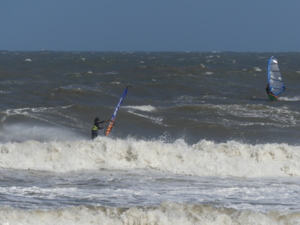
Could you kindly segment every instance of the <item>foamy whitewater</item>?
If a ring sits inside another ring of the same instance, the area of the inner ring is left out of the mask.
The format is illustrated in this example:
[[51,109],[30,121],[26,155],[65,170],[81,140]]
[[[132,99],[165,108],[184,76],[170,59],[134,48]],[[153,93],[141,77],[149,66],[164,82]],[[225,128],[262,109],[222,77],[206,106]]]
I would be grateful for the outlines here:
[[[300,118],[299,67],[300,53],[250,53],[216,52],[55,52],[48,51],[32,52],[16,52],[2,51],[0,55],[0,94],[1,98],[0,121],[0,225],[81,224],[183,224],[300,224],[300,155],[299,126]],[[267,61],[271,55],[276,55],[287,90],[280,97],[280,101],[269,101],[265,89],[267,81]],[[98,117],[102,120],[110,119],[126,85],[132,85],[117,115],[115,128],[109,137],[105,137],[102,129],[95,141],[90,138],[94,117]]]

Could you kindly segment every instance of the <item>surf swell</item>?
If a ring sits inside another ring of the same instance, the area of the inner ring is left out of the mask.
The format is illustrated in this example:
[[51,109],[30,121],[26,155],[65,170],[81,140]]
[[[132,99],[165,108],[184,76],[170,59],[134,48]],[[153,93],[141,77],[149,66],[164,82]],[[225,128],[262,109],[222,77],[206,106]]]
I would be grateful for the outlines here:
[[72,141],[51,141],[47,142],[29,141],[18,143],[4,143],[0,145],[0,156],[1,154],[0,166],[5,169],[34,170],[61,172],[84,170],[115,169],[150,169],[177,174],[197,176],[226,176],[249,177],[295,176],[300,175],[300,159],[299,146],[292,146],[285,144],[260,144],[254,145],[246,144],[234,141],[229,141],[225,143],[217,143],[210,141],[202,140],[195,144],[191,145],[187,144],[184,140],[179,139],[171,143],[159,140],[115,139],[100,137],[93,141],[88,140]]

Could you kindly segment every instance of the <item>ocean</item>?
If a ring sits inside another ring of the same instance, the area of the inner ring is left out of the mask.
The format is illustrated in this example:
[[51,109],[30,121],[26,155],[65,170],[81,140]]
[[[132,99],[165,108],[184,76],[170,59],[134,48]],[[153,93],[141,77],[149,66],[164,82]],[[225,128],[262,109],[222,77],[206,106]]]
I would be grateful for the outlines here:
[[[0,95],[1,99],[0,120],[0,224],[5,225],[116,224],[125,225],[148,224],[179,225],[200,224],[300,224],[300,92],[300,53],[296,52],[89,52],[60,52],[43,50],[34,52],[0,51]],[[268,58],[273,55],[277,57],[286,89],[280,96],[280,101],[269,101],[266,92]],[[117,114],[115,126],[111,134],[106,138],[101,129],[96,139],[91,140],[91,130],[95,117],[105,120],[110,119],[124,90],[130,84],[127,95]]]

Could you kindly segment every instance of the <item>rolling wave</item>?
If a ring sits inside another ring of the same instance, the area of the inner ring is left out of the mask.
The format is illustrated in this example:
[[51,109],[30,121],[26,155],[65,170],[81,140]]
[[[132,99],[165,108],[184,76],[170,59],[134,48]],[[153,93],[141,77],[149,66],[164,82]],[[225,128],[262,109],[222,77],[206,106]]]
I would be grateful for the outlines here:
[[99,137],[94,141],[87,140],[73,141],[51,141],[47,142],[29,141],[18,143],[2,143],[0,146],[0,154],[1,156],[0,167],[7,169],[52,171],[57,172],[63,172],[85,170],[114,169],[152,169],[169,173],[196,176],[226,176],[247,177],[300,176],[300,157],[299,146],[293,146],[286,144],[279,144],[273,143],[252,145],[234,141],[229,141],[225,143],[216,143],[212,141],[202,140],[195,144],[191,145],[187,144],[184,140],[178,139],[171,143],[163,140],[138,140],[130,138],[124,139],[112,139],[103,137]]

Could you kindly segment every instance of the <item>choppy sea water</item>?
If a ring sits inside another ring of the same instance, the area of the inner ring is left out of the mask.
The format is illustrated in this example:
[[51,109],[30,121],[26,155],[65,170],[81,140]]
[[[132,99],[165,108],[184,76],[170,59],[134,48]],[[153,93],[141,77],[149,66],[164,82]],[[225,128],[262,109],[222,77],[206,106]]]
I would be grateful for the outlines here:
[[[224,52],[53,52],[49,51],[31,52],[18,52],[0,51],[0,93],[1,99],[0,120],[0,224],[245,224],[300,224],[300,174],[299,109],[300,53],[246,53]],[[267,61],[272,54],[277,57],[286,88],[279,101],[269,101],[265,92],[267,80]],[[94,118],[109,119],[127,84],[131,86],[117,116],[115,128],[109,137],[104,137],[101,130],[99,137],[92,142],[90,134]]]

